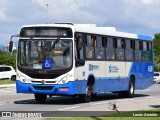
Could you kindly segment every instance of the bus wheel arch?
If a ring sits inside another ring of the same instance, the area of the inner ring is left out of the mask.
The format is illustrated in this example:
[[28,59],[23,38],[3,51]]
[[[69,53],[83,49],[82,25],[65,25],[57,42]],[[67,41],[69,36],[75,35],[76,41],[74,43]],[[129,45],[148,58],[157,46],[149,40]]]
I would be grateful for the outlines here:
[[87,86],[90,85],[94,85],[95,83],[95,79],[94,75],[90,74],[92,75],[89,75],[87,82]]

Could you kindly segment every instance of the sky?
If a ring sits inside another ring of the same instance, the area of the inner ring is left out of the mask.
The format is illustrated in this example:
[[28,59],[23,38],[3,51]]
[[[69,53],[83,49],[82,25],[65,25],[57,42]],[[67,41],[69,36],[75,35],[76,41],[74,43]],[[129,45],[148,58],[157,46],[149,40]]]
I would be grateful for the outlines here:
[[[76,24],[95,24],[102,27],[115,27],[119,31],[132,33],[139,34],[148,35],[154,37],[154,33],[160,33],[160,0],[0,0],[0,44],[7,44],[9,41],[11,35],[20,33],[19,31],[23,25],[34,24],[41,24],[61,22],[70,22]],[[48,11],[46,5],[48,3]]]

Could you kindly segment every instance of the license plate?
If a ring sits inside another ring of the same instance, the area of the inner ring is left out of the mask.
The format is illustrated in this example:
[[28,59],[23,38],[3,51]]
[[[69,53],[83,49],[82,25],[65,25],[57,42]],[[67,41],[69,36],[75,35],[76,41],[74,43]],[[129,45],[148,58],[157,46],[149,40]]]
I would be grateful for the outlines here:
[[33,64],[33,69],[42,69],[42,64]]

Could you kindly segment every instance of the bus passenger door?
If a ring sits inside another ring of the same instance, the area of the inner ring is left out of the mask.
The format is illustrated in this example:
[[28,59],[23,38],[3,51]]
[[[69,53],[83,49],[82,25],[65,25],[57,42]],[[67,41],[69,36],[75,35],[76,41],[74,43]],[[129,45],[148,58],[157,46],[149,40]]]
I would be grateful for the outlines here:
[[85,79],[86,75],[86,69],[88,68],[85,68],[85,64],[84,53],[84,48],[82,34],[76,34],[75,37],[76,35],[75,39],[74,44],[75,42],[74,46],[75,60],[74,75],[75,79],[74,77],[75,81],[75,90],[76,94],[83,94],[87,91],[84,90],[86,90],[86,86],[87,84]]

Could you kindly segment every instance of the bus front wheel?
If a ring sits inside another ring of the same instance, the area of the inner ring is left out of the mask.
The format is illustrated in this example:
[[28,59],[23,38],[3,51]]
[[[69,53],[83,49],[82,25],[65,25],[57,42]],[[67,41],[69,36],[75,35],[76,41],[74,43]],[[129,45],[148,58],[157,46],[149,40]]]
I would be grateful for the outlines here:
[[81,101],[84,102],[90,102],[92,94],[92,86],[90,85],[88,85],[86,89],[86,94],[79,95]]
[[39,103],[44,103],[46,101],[47,97],[47,95],[41,94],[34,94],[36,102]]

